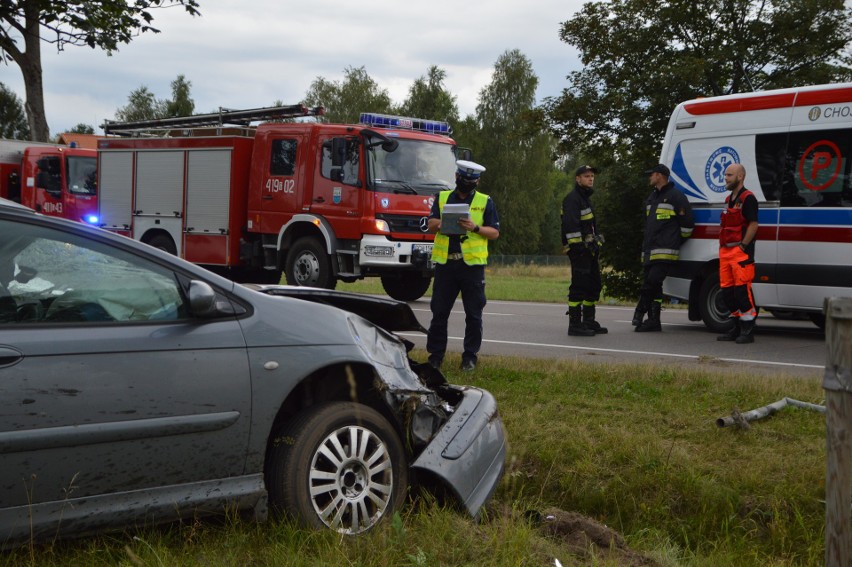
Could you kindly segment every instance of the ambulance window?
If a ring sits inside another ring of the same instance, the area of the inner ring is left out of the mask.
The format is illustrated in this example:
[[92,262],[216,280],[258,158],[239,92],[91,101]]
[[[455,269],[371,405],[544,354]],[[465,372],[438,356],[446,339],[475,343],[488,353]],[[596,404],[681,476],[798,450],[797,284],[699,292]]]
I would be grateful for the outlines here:
[[782,206],[812,207],[852,207],[852,190],[850,190],[850,162],[849,158],[852,153],[852,130],[833,130],[825,131],[792,133],[790,138],[787,167],[788,177],[784,185],[782,197]]
[[273,140],[271,147],[270,175],[279,176],[292,176],[295,172],[297,140]]
[[[757,173],[760,186],[767,201],[780,201],[784,179],[785,165],[786,161],[787,133],[781,134],[766,134],[756,136],[756,157]],[[746,186],[750,185],[746,179]]]
[[[356,142],[346,143],[346,158],[342,167],[343,173],[343,183],[349,185],[357,185],[359,181],[359,151],[360,145]],[[332,164],[331,143],[323,143],[322,148],[321,171],[322,177],[332,179]]]

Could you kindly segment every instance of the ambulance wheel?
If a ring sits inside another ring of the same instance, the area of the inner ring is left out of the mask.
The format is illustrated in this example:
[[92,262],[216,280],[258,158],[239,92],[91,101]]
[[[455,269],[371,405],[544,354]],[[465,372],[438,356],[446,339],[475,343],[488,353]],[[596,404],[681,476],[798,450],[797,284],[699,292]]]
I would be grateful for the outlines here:
[[381,280],[384,290],[391,298],[405,302],[414,301],[422,297],[428,289],[431,282],[431,277],[425,276],[418,272],[413,272],[394,275],[381,276]]
[[729,318],[730,312],[723,299],[722,290],[720,286],[718,273],[711,273],[702,283],[699,295],[699,307],[702,319],[706,327],[715,332],[722,333],[726,332],[731,329],[733,325]]
[[336,285],[336,280],[332,272],[330,259],[321,243],[313,237],[303,237],[296,241],[287,254],[286,265],[286,280],[289,285],[315,287],[329,289],[334,289]]
[[165,234],[156,234],[144,241],[151,246],[173,255],[177,255],[177,250],[174,242],[171,237]]

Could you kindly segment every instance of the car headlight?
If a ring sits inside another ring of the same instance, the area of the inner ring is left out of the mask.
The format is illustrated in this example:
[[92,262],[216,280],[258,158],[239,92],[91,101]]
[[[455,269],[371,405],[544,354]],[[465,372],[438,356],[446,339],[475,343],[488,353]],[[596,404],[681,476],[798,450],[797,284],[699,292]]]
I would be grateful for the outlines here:
[[350,316],[348,319],[351,332],[357,344],[371,360],[378,364],[398,369],[407,368],[407,353],[404,345],[393,335],[381,328],[376,326],[362,318],[357,316]]

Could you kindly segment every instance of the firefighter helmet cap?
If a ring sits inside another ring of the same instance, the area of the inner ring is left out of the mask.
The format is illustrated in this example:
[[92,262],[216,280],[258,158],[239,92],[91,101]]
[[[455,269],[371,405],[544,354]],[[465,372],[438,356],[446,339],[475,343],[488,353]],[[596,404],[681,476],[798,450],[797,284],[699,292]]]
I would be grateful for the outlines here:
[[600,173],[598,169],[592,166],[588,165],[584,165],[579,167],[576,171],[575,176],[578,176],[582,174],[590,171],[595,174],[596,174]]
[[645,175],[649,175],[653,173],[660,173],[666,177],[670,177],[670,170],[666,165],[662,164],[658,164],[650,169],[649,169],[644,172]]

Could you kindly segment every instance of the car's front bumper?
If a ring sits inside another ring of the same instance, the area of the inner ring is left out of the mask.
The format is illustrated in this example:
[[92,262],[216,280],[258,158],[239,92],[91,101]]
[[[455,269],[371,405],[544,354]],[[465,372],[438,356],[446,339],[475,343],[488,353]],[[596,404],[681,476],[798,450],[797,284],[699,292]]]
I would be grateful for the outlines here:
[[505,463],[506,443],[504,430],[494,397],[487,391],[469,387],[458,387],[462,394],[463,398],[448,421],[437,433],[429,444],[413,463],[412,468],[427,471],[441,479],[456,495],[471,515],[477,516],[481,507],[494,492],[503,474]]

